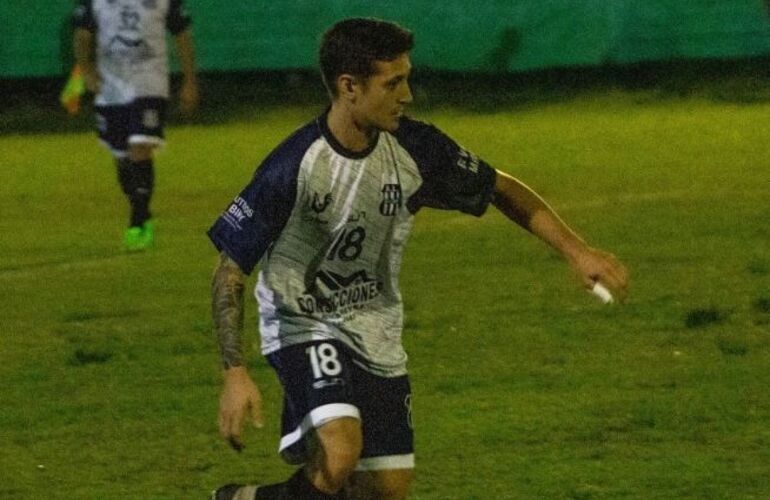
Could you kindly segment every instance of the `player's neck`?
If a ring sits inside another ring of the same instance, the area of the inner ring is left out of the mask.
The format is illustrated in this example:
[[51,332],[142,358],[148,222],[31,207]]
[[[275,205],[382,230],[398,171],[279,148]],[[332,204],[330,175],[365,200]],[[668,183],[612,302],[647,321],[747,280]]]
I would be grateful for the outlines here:
[[326,119],[329,130],[340,145],[349,150],[355,152],[359,152],[367,150],[375,141],[378,134],[378,129],[371,127],[363,127],[355,120],[354,116],[339,103],[333,103]]

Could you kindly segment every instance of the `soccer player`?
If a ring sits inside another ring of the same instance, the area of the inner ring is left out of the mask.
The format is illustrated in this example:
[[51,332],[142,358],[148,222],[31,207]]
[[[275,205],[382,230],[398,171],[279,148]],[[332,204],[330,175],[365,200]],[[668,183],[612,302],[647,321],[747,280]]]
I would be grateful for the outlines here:
[[153,154],[155,148],[163,144],[163,133],[169,89],[166,30],[174,34],[183,78],[180,92],[181,110],[188,114],[196,108],[199,97],[189,16],[184,9],[182,0],[80,0],[73,14],[75,58],[83,73],[87,89],[94,93],[97,126],[100,139],[112,152],[117,167],[119,183],[129,202],[131,211],[129,225],[124,234],[124,247],[130,251],[142,250],[152,246],[154,238],[154,226],[150,210],[155,178]]
[[401,340],[403,313],[397,278],[402,254],[414,215],[423,207],[457,210],[480,217],[491,203],[511,219],[561,252],[588,287],[599,281],[622,297],[627,286],[626,269],[611,255],[591,247],[569,229],[539,196],[513,177],[496,170],[431,125],[404,117],[404,108],[413,100],[409,84],[413,35],[395,24],[374,19],[350,19],[339,22],[322,36],[319,64],[332,101],[329,110],[291,135],[266,158],[250,182],[208,231],[221,256],[212,281],[213,313],[224,370],[219,416],[220,433],[238,450],[242,445],[241,430],[247,416],[259,427],[262,423],[260,391],[246,370],[241,345],[243,317],[244,276],[260,265],[257,287],[263,353],[276,372],[285,391],[279,452],[286,461],[300,466],[287,482],[265,486],[229,484],[213,492],[214,499],[405,499],[408,493],[414,464],[410,385]]

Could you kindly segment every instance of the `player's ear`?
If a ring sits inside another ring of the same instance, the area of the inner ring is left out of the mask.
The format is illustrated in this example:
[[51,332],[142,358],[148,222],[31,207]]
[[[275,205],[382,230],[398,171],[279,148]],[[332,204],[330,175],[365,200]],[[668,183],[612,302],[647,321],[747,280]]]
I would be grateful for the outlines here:
[[337,79],[337,88],[339,97],[343,99],[351,101],[355,99],[356,78],[349,74],[340,74]]

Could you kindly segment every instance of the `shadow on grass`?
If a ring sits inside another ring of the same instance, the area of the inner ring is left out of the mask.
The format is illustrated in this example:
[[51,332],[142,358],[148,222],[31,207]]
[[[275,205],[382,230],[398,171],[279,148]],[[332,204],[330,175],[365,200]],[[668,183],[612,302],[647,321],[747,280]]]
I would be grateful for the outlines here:
[[66,314],[63,318],[63,322],[68,323],[77,323],[105,319],[117,319],[134,317],[138,315],[138,312],[134,311],[120,311],[114,312],[92,311],[77,311]]
[[711,325],[723,323],[729,314],[714,307],[709,308],[703,308],[691,310],[685,317],[685,326],[689,329],[703,328]]
[[94,364],[102,364],[106,363],[112,358],[114,354],[108,351],[84,349],[76,349],[71,357],[69,358],[68,363],[70,366],[79,367]]
[[723,336],[718,338],[716,342],[718,348],[723,354],[731,356],[745,356],[748,352],[748,346],[744,340],[727,336]]
[[766,297],[760,297],[753,303],[753,307],[756,312],[764,314],[770,314],[770,298]]

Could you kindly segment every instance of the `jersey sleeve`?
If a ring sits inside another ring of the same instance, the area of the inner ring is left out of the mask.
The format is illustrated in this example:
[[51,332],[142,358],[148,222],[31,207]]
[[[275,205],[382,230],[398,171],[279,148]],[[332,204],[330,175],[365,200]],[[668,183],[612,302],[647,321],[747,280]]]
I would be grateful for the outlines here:
[[237,263],[244,273],[250,274],[265,252],[277,238],[288,220],[295,202],[297,187],[297,169],[282,163],[270,162],[268,158],[258,170],[252,180],[223,212],[208,232],[208,236],[219,251],[224,251]]
[[189,27],[191,23],[191,19],[184,6],[182,0],[171,0],[166,20],[166,27],[168,31],[175,35],[179,34]]
[[296,132],[274,150],[263,162],[250,182],[224,211],[209,230],[208,235],[218,250],[226,252],[246,274],[250,274],[264,254],[278,237],[289,219],[296,203],[299,171],[305,154],[310,146],[319,136],[320,132],[314,121]]
[[397,138],[416,162],[423,182],[415,194],[411,196],[407,203],[409,209],[413,214],[422,207],[456,210],[476,216],[483,215],[493,196],[496,174],[493,168],[474,154],[464,149],[449,137],[434,126],[404,118],[396,134]]
[[92,0],[79,0],[72,14],[71,22],[73,27],[87,30],[91,32],[95,32],[97,28],[92,7]]

